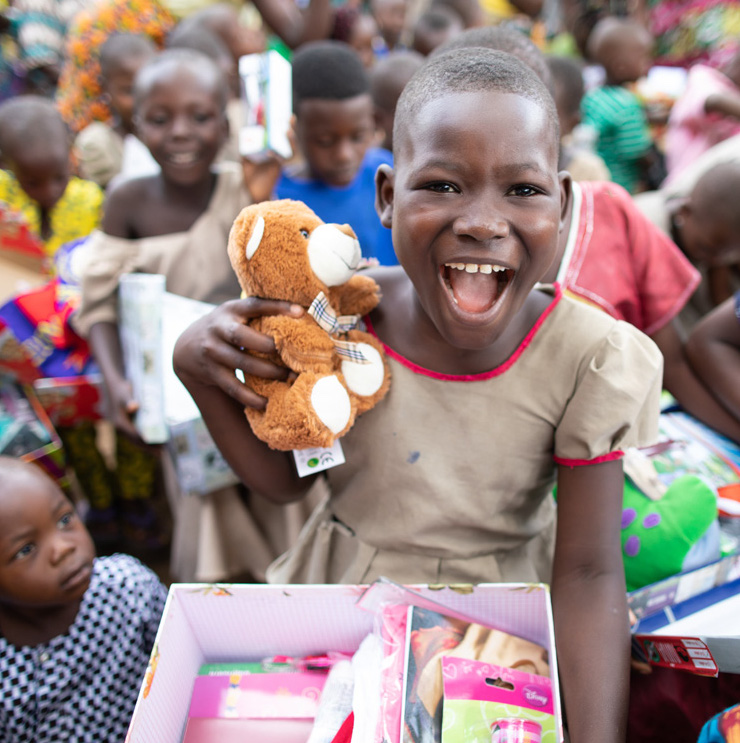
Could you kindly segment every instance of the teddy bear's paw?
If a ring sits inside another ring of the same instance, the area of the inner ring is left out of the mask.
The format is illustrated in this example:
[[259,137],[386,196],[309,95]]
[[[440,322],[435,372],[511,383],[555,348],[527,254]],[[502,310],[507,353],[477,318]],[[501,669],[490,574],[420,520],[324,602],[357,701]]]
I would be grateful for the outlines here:
[[385,368],[382,356],[377,349],[366,343],[357,343],[357,350],[361,352],[366,361],[362,363],[344,359],[341,364],[341,370],[346,384],[350,391],[359,396],[368,397],[378,392],[384,382],[385,374]]
[[311,390],[311,404],[316,415],[327,428],[335,435],[343,431],[349,425],[352,414],[352,406],[348,392],[335,375],[319,378]]

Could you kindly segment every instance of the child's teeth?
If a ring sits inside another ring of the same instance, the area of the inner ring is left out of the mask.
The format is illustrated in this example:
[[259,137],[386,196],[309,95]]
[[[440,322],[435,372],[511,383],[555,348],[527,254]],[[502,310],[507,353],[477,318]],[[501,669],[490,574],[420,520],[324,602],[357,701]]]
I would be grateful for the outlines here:
[[502,266],[494,264],[451,263],[447,263],[446,266],[457,270],[465,271],[469,273],[475,273],[479,272],[485,274],[490,274],[493,272],[501,272],[506,271],[506,268]]

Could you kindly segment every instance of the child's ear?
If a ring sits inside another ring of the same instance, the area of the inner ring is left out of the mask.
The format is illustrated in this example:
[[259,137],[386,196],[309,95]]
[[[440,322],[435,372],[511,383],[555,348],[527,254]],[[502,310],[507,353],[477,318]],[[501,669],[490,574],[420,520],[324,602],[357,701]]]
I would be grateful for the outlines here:
[[572,198],[572,179],[570,175],[567,171],[560,171],[558,175],[561,199],[560,220],[560,231],[566,226],[566,222]]
[[388,228],[392,228],[392,218],[395,174],[393,168],[386,164],[381,164],[378,169],[375,176],[376,193],[375,206],[382,225]]

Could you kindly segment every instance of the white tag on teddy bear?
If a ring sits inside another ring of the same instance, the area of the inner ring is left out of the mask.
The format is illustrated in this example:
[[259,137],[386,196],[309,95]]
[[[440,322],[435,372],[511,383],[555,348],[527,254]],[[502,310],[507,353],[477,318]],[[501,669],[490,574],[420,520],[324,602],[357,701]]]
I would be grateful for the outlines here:
[[340,441],[336,440],[332,446],[327,448],[322,448],[318,447],[293,451],[294,458],[299,476],[302,477],[320,472],[344,463],[345,459],[342,447]]

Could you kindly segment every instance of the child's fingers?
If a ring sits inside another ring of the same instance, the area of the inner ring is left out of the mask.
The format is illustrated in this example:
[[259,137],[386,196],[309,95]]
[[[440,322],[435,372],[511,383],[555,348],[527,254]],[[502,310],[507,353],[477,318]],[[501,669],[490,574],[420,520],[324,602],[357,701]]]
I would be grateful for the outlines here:
[[267,401],[238,379],[234,373],[222,367],[213,374],[213,383],[227,395],[236,401],[243,407],[250,407],[259,410],[264,410],[266,406]]

